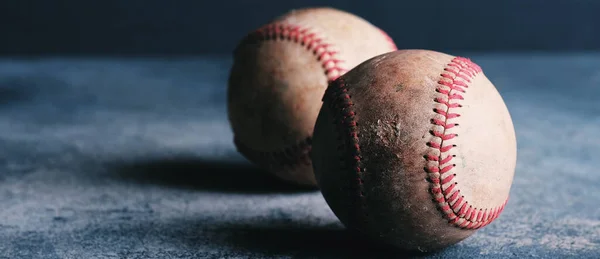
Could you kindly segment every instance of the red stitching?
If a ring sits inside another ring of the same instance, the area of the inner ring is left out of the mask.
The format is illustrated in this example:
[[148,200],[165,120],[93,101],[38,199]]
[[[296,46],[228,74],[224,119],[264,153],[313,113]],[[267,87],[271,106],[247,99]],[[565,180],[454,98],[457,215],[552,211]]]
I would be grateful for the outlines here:
[[[341,116],[334,116],[334,122],[338,128],[343,133],[338,135],[339,141],[338,151],[345,155],[340,156],[340,166],[343,168],[349,168],[356,173],[357,191],[361,201],[360,206],[365,215],[368,216],[366,202],[365,203],[366,195],[364,187],[364,169],[362,161],[362,155],[359,140],[360,134],[358,130],[358,125],[355,119],[356,114],[353,108],[354,104],[351,100],[351,96],[348,92],[343,78],[338,78],[329,85],[322,100],[330,109],[336,111],[334,114],[338,115],[337,111],[341,111]],[[349,161],[345,158],[348,156],[354,158]]]
[[[308,28],[295,25],[278,23],[271,23],[261,27],[246,36],[239,46],[271,40],[285,40],[297,43],[305,47],[307,50],[312,52],[320,63],[329,82],[334,80],[348,70],[339,65],[345,61],[336,58],[338,51],[332,49],[332,44],[327,43]],[[250,159],[276,170],[285,170],[286,168],[301,164],[310,165],[311,163],[308,153],[310,153],[312,136],[310,136],[294,145],[273,151],[262,151],[253,149],[245,145],[238,140],[234,138],[234,142],[239,152],[243,153]],[[235,52],[240,51],[237,48]]]
[[253,149],[243,144],[238,139],[234,137],[234,142],[239,152],[245,155],[251,160],[255,161],[260,164],[266,166],[271,167],[271,169],[280,170],[299,165],[310,165],[311,161],[309,157],[309,153],[311,149],[311,144],[312,138],[308,137],[294,145],[292,145],[284,149],[273,151],[262,151]]
[[[349,70],[339,65],[345,61],[335,58],[340,53],[332,48],[332,44],[324,42],[324,39],[319,37],[308,28],[296,25],[279,23],[268,24],[263,26],[246,36],[238,46],[242,46],[246,44],[251,44],[269,40],[285,40],[298,43],[304,46],[316,56],[317,61],[319,61],[329,82],[333,81]],[[234,140],[240,152],[246,152],[247,156],[261,159],[265,159],[269,162],[284,165],[292,165],[300,163],[310,163],[309,157],[311,136],[305,140],[297,144],[281,150],[266,152],[257,151],[245,146],[237,140]],[[378,28],[384,36],[389,44],[396,50],[397,48],[394,42],[389,35],[382,30]],[[298,161],[289,161],[294,155],[287,155],[285,150],[294,150]],[[299,151],[298,146],[307,146]],[[235,52],[240,50],[236,48]]]
[[345,61],[336,58],[337,53],[339,52],[332,49],[332,44],[325,42],[325,39],[321,38],[309,28],[303,27],[296,25],[281,23],[272,23],[263,26],[250,34],[244,39],[243,43],[245,44],[271,40],[285,40],[298,43],[314,54],[320,63],[329,82],[334,80],[343,74],[349,70],[340,65]]
[[[461,228],[470,229],[477,229],[487,225],[497,218],[504,208],[508,200],[496,208],[489,209],[473,208],[460,193],[456,182],[452,183],[456,175],[452,172],[455,165],[451,163],[454,156],[444,154],[457,146],[455,145],[444,145],[444,141],[457,137],[459,135],[447,133],[446,130],[460,125],[450,121],[461,116],[453,110],[463,107],[457,102],[464,99],[461,93],[465,93],[468,85],[477,74],[483,72],[480,67],[466,58],[456,56],[447,66],[441,76],[436,90],[441,96],[435,98],[434,102],[444,105],[446,109],[433,109],[436,113],[444,117],[444,119],[431,119],[433,125],[444,127],[443,131],[431,130],[431,135],[440,141],[431,141],[426,144],[439,152],[439,156],[430,154],[423,156],[428,161],[438,165],[425,168],[431,183],[431,191],[434,201],[438,203],[439,208],[451,224]],[[442,186],[451,183],[446,187]]]

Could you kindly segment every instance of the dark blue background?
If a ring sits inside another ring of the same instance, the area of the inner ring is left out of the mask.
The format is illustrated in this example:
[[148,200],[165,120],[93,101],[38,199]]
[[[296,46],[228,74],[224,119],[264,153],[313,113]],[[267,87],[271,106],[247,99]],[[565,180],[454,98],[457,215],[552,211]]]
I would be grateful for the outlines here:
[[103,55],[200,55],[210,53],[229,53],[237,42],[246,32],[291,9],[310,6],[331,6],[357,14],[388,32],[396,41],[401,48],[424,48],[442,51],[458,50],[485,51],[563,51],[592,50],[600,48],[600,1],[590,0],[521,0],[487,1],[475,0],[453,1],[350,1],[339,0],[325,1],[308,0],[278,1],[222,1],[188,0],[171,1],[161,0],[53,0],[3,0],[0,4],[0,54],[10,55],[31,54],[63,55],[68,54]]

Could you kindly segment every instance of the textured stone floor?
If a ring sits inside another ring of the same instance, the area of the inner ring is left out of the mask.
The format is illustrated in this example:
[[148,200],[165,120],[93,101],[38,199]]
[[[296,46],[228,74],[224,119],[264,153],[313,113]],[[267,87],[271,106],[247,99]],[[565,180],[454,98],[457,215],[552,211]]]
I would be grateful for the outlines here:
[[[264,175],[235,152],[225,114],[225,84],[230,63],[229,58],[199,57],[185,60],[131,59],[62,59],[0,60],[0,239],[0,258],[340,258],[374,256],[388,257],[401,255],[348,235],[317,191],[295,189]],[[509,204],[499,219],[466,240],[439,253],[424,255],[429,258],[600,258],[600,174],[596,168],[600,151],[600,69],[600,54],[559,54],[555,55],[525,54],[477,54],[469,56],[481,66],[503,96],[513,117],[518,137],[518,164]]]

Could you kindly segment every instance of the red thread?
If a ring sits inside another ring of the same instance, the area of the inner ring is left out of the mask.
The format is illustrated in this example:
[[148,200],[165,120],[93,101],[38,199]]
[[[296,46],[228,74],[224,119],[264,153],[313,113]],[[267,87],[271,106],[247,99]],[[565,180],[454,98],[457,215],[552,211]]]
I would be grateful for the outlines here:
[[[449,162],[453,157],[454,156],[449,155],[441,161],[440,164],[445,164]],[[437,161],[440,159],[436,160]]]
[[[454,168],[454,165],[450,165],[445,167],[440,170],[440,174],[444,174],[448,172],[453,168]],[[444,184],[451,180],[453,177],[453,175],[451,175],[447,177],[442,181],[442,184]]]
[[454,201],[458,196],[460,192],[461,191],[457,191],[453,193],[449,199],[448,197],[448,202],[450,203]]
[[[340,53],[332,48],[332,44],[326,42],[310,29],[290,24],[272,23],[263,26],[246,36],[239,46],[272,40],[285,40],[297,43],[303,46],[314,55],[320,63],[329,82],[334,80],[348,70],[340,66],[344,61],[335,57]],[[234,142],[239,152],[244,154],[250,159],[258,163],[276,170],[285,170],[292,166],[303,164],[310,165],[310,159],[308,154],[311,148],[311,135],[304,140],[294,145],[273,151],[258,151],[242,144],[239,140],[234,138]]]
[[443,192],[444,196],[447,196],[453,192],[451,191],[455,188],[456,184],[451,184],[450,186],[446,188]]
[[503,210],[508,200],[496,208],[489,209],[473,208],[460,193],[454,180],[456,174],[451,173],[455,167],[454,163],[447,166],[455,156],[444,154],[457,146],[455,145],[444,145],[444,141],[459,137],[455,134],[447,133],[446,130],[460,125],[450,121],[461,116],[454,110],[463,107],[457,102],[465,98],[460,93],[465,93],[469,83],[477,74],[482,72],[480,67],[466,58],[456,57],[444,69],[435,91],[441,95],[435,98],[434,102],[444,105],[445,109],[437,108],[433,111],[444,119],[431,119],[432,125],[443,127],[442,131],[434,129],[429,133],[438,140],[426,144],[440,155],[428,154],[424,156],[427,161],[438,165],[425,168],[431,183],[431,192],[441,211],[447,219],[449,223],[461,228],[470,229],[477,229],[486,226],[498,217]]
[[[357,123],[355,119],[356,114],[353,108],[353,102],[343,79],[340,77],[332,82],[328,87],[323,97],[323,105],[328,107],[333,111],[334,117],[334,122],[340,135],[338,133],[339,142],[344,143],[339,146],[338,150],[343,154],[340,158],[340,165],[344,168],[351,169],[356,175],[356,191],[360,200],[360,207],[364,213],[366,221],[367,213],[367,206],[365,200],[367,195],[364,186],[365,183],[364,170],[362,162],[362,154],[359,141],[360,133],[357,127]],[[349,156],[353,159],[346,160]]]
[[432,124],[444,127],[444,129],[448,129],[452,128],[456,126],[458,126],[458,124],[448,123],[444,121],[436,119],[432,119]]
[[297,25],[282,23],[272,23],[263,26],[246,36],[242,44],[248,44],[272,40],[285,40],[298,43],[316,56],[316,60],[320,62],[324,72],[329,82],[334,80],[349,70],[343,67],[344,60],[336,58],[338,51],[332,49],[333,44],[325,42],[325,39],[320,37],[309,28],[302,27]]

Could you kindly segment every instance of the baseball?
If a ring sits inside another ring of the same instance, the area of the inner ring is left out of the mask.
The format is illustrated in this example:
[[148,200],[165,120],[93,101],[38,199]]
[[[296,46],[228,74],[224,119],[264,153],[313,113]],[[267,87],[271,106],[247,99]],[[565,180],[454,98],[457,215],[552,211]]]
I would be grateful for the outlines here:
[[433,251],[459,242],[498,218],[507,203],[516,165],[516,140],[514,128],[509,112],[499,92],[483,73],[481,67],[468,59],[428,50],[399,50],[374,57],[362,63],[331,83],[323,97],[324,102],[315,126],[311,156],[318,185],[330,208],[347,227],[373,239],[407,250]]
[[250,33],[240,41],[234,52],[234,58],[228,82],[227,97],[228,118],[234,135],[234,143],[238,151],[246,158],[279,178],[296,184],[317,187],[308,153],[312,146],[312,134],[317,116],[321,107],[321,99],[329,83],[353,67],[366,60],[377,55],[396,50],[396,46],[388,35],[378,28],[365,20],[352,14],[332,8],[308,8],[291,11]]

